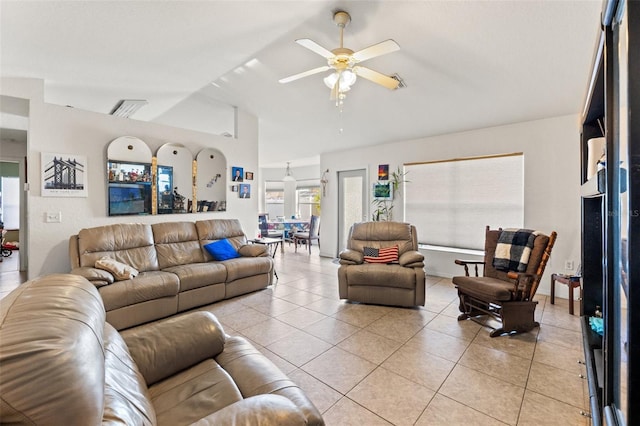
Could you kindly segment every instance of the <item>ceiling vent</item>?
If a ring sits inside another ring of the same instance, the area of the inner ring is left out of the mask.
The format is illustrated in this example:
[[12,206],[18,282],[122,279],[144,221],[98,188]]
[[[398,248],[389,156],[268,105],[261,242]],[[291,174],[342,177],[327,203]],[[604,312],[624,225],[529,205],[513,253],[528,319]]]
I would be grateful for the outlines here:
[[144,100],[121,100],[115,106],[110,113],[110,115],[127,118],[131,116],[143,106],[148,104],[148,101]]
[[389,76],[393,79],[399,82],[399,84],[396,89],[406,88],[407,87],[403,79],[397,74],[392,74],[394,75]]

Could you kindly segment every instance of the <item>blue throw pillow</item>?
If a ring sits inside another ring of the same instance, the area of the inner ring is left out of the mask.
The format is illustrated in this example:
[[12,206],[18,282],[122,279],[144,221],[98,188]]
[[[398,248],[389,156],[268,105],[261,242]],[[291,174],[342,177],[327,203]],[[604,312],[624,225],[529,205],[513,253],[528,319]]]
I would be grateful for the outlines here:
[[204,245],[204,247],[211,256],[216,260],[221,261],[235,258],[240,257],[239,253],[227,239],[217,241]]

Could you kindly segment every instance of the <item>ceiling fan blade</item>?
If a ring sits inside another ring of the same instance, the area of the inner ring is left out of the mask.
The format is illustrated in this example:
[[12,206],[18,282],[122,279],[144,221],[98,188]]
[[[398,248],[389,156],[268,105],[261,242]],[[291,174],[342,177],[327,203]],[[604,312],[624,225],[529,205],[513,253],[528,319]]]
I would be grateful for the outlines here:
[[352,54],[352,57],[358,62],[360,62],[379,56],[396,51],[400,49],[400,47],[392,38],[387,40],[365,48]]
[[278,81],[281,83],[286,83],[305,77],[325,71],[331,69],[328,65],[327,65],[320,67],[316,68],[303,72],[287,77],[283,78]]
[[331,58],[335,56],[331,51],[321,46],[317,43],[310,39],[297,39],[296,42],[302,46],[320,55],[327,59]]
[[356,66],[352,69],[357,75],[392,90],[397,88],[399,85],[399,81],[395,79],[365,67],[360,66]]

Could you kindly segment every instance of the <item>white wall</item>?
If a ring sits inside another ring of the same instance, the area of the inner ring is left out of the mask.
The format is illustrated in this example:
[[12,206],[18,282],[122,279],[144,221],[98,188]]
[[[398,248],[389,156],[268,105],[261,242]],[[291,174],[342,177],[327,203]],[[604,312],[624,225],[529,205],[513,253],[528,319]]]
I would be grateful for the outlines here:
[[[28,135],[28,179],[31,185],[28,198],[29,279],[50,272],[69,272],[68,238],[83,228],[125,222],[153,223],[167,221],[190,221],[214,218],[238,218],[249,236],[256,225],[258,198],[241,199],[227,187],[227,212],[166,215],[107,217],[106,172],[106,149],[109,143],[117,137],[126,135],[138,137],[147,143],[153,153],[163,144],[171,142],[184,144],[195,156],[200,149],[207,147],[218,148],[226,157],[229,174],[231,166],[240,166],[247,170],[257,170],[258,160],[258,123],[255,117],[242,112],[238,113],[238,132],[237,139],[197,132],[158,124],[127,119],[44,103],[38,89],[41,83],[22,79],[2,79],[2,94],[30,98],[30,111]],[[66,153],[81,155],[88,157],[87,174],[88,198],[76,198],[40,197],[40,152]],[[62,223],[45,223],[46,212],[61,212]]]
[[[370,184],[376,179],[378,164],[389,164],[389,169],[394,170],[402,163],[440,160],[515,152],[523,152],[525,165],[525,227],[550,232],[554,230],[558,232],[558,239],[539,289],[542,294],[549,294],[549,277],[552,272],[571,272],[564,270],[564,260],[572,260],[576,268],[580,258],[579,133],[579,118],[575,114],[528,122],[368,147],[364,148],[322,154],[320,170],[331,170],[326,196],[322,199],[322,217],[323,223],[321,256],[335,257],[338,245],[337,210],[338,206],[336,172],[364,168],[368,170]],[[460,254],[426,252],[427,273],[439,276],[449,277],[463,273],[453,262]],[[401,220],[404,216],[404,208],[402,200],[398,200],[394,210],[394,219]],[[559,297],[567,297],[566,286],[556,286]]]

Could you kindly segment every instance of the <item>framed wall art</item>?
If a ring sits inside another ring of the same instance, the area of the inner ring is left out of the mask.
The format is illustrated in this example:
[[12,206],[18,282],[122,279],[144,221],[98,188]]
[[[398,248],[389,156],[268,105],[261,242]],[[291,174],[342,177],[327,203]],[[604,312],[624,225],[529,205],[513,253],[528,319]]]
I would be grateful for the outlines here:
[[88,197],[87,184],[87,157],[82,155],[70,154],[48,153],[41,153],[41,188],[42,196],[55,197]]
[[382,164],[378,166],[378,180],[388,180],[389,178],[389,165],[387,164]]

